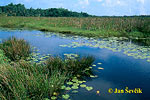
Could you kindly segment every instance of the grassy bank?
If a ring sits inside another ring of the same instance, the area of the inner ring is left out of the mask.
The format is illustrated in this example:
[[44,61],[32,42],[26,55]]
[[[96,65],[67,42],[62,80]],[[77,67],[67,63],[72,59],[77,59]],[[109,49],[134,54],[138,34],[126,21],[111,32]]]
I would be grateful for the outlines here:
[[103,18],[96,18],[92,17],[86,18],[77,18],[53,17],[49,18],[39,17],[11,17],[1,16],[0,19],[0,27],[9,28],[18,28],[35,29],[43,31],[60,32],[60,33],[73,34],[87,36],[106,37],[114,36],[121,37],[119,36],[126,37],[130,37],[130,38],[134,37],[142,38],[146,38],[150,37],[150,19],[149,17],[141,18],[143,17],[124,18],[107,18],[109,17]]
[[[7,40],[0,44],[0,99],[3,100],[43,100],[56,99],[59,94],[61,90],[61,88],[67,81],[72,79],[73,77],[78,76],[82,79],[84,77],[90,76],[92,73],[89,67],[93,62],[94,61],[93,57],[85,57],[74,59],[63,59],[59,57],[49,57],[46,61],[41,64],[38,64],[28,61],[24,58],[29,56],[31,52],[27,52],[31,49],[30,48],[29,44],[24,41],[26,40],[21,39],[11,38]],[[17,56],[16,54],[17,51]]]

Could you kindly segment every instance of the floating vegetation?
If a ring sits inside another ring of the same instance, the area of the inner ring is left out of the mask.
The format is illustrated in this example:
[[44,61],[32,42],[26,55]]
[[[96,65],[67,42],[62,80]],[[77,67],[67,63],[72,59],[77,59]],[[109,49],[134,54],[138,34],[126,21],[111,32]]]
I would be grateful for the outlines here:
[[61,85],[61,89],[65,89],[66,87],[64,84],[62,87]]
[[99,67],[98,68],[98,69],[103,70],[105,68]]
[[78,91],[77,90],[73,90],[72,93],[78,93]]
[[97,75],[93,76],[95,75],[90,75],[91,78],[94,78],[99,77]]
[[65,84],[71,85],[74,83],[72,82],[68,82]]
[[68,94],[66,94],[61,96],[63,97],[61,98],[65,99],[69,99],[70,95]]
[[56,96],[52,96],[51,98],[52,100],[56,100],[58,98]]
[[32,51],[34,51],[29,55],[31,56],[26,59],[31,62],[36,62],[37,64],[41,64],[45,62],[45,60],[49,58],[51,55],[52,54],[43,54],[43,55],[38,52],[39,50],[38,51],[37,47],[32,47]]
[[71,53],[72,54],[64,54],[64,56],[65,56],[69,59],[74,59],[78,57],[79,57],[79,55]]
[[71,88],[70,87],[66,87],[65,90],[71,90]]
[[[120,37],[120,38],[115,37],[111,37],[109,38],[98,39],[90,38],[82,38],[80,41],[76,42],[75,41],[70,44],[66,45],[67,44],[63,45],[59,45],[62,47],[68,47],[75,48],[85,46],[96,48],[101,48],[101,49],[103,48],[108,49],[114,52],[121,52],[128,56],[131,56],[135,58],[136,59],[146,59],[149,63],[150,61],[150,46],[142,46],[131,43],[127,38]],[[96,63],[100,65],[103,63]],[[92,66],[97,66],[95,65],[94,65]]]
[[97,65],[93,64],[95,65],[91,65],[95,67]]
[[79,86],[83,88],[87,86],[85,84],[81,84],[81,85]]
[[87,85],[86,90],[90,91],[94,88],[92,87],[90,87],[88,86]]
[[79,87],[75,85],[74,85],[70,88],[74,89],[78,89]]
[[[101,48],[101,49],[103,48],[108,49],[114,52],[123,52],[125,55],[134,57],[136,59],[146,59],[148,63],[149,61],[150,63],[150,46],[141,46],[131,43],[131,42],[128,38],[124,37],[112,37],[100,39],[84,37],[80,36],[70,36],[62,34],[52,33],[41,33],[36,35],[42,35],[42,34],[46,37],[48,37],[57,36],[61,38],[62,37],[66,39],[70,39],[74,41],[70,44],[68,44],[58,45],[61,47],[75,48],[85,46],[96,48]],[[76,54],[63,54],[68,58],[73,59],[79,56]],[[100,65],[103,63],[96,63]],[[94,64],[93,66],[95,66]]]
[[96,63],[100,65],[103,63]]

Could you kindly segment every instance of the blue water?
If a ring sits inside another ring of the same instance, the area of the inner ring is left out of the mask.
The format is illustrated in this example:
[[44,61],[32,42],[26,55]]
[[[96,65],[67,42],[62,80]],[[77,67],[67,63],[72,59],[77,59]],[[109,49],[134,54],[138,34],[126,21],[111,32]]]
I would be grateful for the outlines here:
[[[150,100],[150,94],[149,96],[150,86],[150,63],[145,60],[137,59],[135,59],[126,55],[121,52],[113,52],[107,49],[94,48],[85,46],[75,48],[71,48],[65,47],[65,48],[58,46],[60,45],[69,44],[73,42],[73,41],[82,41],[83,37],[79,37],[79,38],[80,39],[76,40],[72,38],[64,38],[63,36],[56,34],[50,33],[48,34],[51,34],[51,37],[46,37],[46,35],[35,36],[36,34],[40,34],[43,33],[39,31],[19,30],[0,30],[0,43],[2,39],[6,39],[12,36],[14,36],[18,38],[23,38],[27,41],[33,46],[37,47],[39,49],[39,53],[44,54],[49,54],[63,56],[64,53],[73,53],[81,55],[81,56],[86,55],[90,55],[95,57],[95,61],[94,63],[96,64],[101,61],[102,65],[96,65],[98,66],[93,68],[93,70],[94,74],[99,76],[96,78],[94,78],[86,82],[86,85],[91,86],[94,88],[92,91],[88,91],[84,88],[79,88],[78,90],[79,92],[75,94],[71,93],[70,94],[70,99],[73,100]],[[115,89],[115,88],[122,89],[126,89],[124,88],[129,87],[129,89],[140,88],[141,88],[143,93],[141,94],[119,94],[111,93],[113,94],[108,93],[108,89],[110,88]],[[105,69],[103,70],[98,70],[97,67],[103,67]],[[96,94],[97,89],[98,91],[99,89],[100,93],[101,94]]]

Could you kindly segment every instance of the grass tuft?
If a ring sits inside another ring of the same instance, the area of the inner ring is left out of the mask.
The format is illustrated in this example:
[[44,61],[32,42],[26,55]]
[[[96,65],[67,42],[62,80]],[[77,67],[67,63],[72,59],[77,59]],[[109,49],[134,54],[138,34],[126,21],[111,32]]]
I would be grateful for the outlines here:
[[29,42],[28,44],[24,39],[17,39],[14,37],[11,38],[9,38],[9,39],[4,41],[0,46],[0,50],[1,48],[4,52],[4,53],[6,56],[7,57],[11,60],[13,61],[17,61],[21,59],[25,59],[30,56],[28,55],[31,53],[30,48]]
[[75,60],[71,59],[62,60],[61,58],[57,57],[56,58],[50,57],[46,62],[45,64],[37,65],[36,63],[32,64],[24,60],[21,60],[12,65],[8,64],[0,64],[0,99],[13,100],[43,100],[44,98],[48,98],[52,97],[54,92],[57,93],[59,92],[61,88],[67,80],[78,74],[83,75],[89,75],[89,72],[92,72],[90,71],[86,71],[86,67],[87,68],[93,63],[94,59],[91,57],[85,57],[78,59]]

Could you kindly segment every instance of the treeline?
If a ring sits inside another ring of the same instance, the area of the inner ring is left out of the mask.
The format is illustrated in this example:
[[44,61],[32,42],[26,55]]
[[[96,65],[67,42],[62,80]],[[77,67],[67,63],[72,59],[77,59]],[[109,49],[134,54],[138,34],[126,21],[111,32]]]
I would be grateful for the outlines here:
[[12,4],[9,4],[5,6],[0,6],[0,14],[3,14],[7,16],[22,16],[31,17],[29,16],[36,17],[88,17],[92,16],[86,13],[81,12],[81,13],[69,11],[69,10],[62,8],[56,8],[42,9],[38,8],[38,9],[29,8],[31,9],[24,8],[26,7],[22,4],[16,4],[10,3]]

